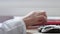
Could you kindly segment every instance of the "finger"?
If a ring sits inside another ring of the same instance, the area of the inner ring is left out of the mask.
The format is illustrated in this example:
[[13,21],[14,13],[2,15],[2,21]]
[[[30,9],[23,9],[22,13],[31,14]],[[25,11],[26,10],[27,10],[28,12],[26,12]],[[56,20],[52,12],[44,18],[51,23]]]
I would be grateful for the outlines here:
[[41,21],[47,22],[47,18],[45,16],[42,15],[37,17],[38,19],[36,20]]
[[46,12],[43,10],[37,12],[37,16],[43,15],[47,17]]
[[24,19],[25,17],[30,18],[28,17],[32,17],[37,13],[34,11],[29,12],[26,16],[25,14]]
[[47,17],[46,11],[42,10],[41,9],[40,14],[46,16]]
[[37,19],[41,19],[44,18],[44,15],[39,15],[41,16],[36,16]]

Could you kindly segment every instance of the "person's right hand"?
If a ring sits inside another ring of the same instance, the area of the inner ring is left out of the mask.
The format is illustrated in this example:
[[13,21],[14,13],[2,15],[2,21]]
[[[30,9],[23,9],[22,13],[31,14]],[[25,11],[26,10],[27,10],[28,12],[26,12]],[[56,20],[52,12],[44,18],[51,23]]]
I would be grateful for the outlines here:
[[47,16],[45,11],[43,10],[41,11],[35,11],[31,12],[28,16],[24,17],[24,19],[23,19],[27,26],[29,26],[37,24],[43,24],[47,22]]

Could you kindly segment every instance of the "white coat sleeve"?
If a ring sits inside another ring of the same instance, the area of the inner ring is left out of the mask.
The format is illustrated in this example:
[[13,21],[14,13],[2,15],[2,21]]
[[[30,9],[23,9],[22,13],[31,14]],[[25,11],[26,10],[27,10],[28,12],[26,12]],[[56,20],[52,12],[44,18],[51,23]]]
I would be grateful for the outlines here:
[[[4,23],[2,29],[3,27],[4,34],[26,34],[26,27],[24,21],[21,19],[12,19],[10,20],[9,20],[5,22]],[[1,30],[1,32],[2,32],[2,31]]]
[[2,24],[4,23],[0,23],[0,34],[4,34],[4,29],[2,28]]

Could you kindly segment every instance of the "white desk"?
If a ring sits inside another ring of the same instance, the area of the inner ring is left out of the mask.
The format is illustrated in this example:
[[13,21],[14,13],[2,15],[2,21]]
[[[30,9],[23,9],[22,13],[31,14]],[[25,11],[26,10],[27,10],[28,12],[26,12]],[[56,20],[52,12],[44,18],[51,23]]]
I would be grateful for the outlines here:
[[39,33],[37,29],[30,29],[26,31],[29,33],[27,34],[60,34],[60,33]]
[[30,34],[41,34],[43,33],[39,33],[37,29],[29,29],[26,31]]

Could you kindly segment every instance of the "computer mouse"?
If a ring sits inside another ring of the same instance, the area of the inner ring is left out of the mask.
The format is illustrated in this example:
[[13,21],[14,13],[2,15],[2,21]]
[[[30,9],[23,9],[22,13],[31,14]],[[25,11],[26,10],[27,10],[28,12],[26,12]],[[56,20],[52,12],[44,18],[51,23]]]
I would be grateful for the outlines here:
[[60,26],[56,25],[45,25],[47,26],[39,27],[38,30],[41,34],[42,33],[60,33]]

